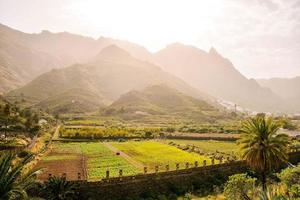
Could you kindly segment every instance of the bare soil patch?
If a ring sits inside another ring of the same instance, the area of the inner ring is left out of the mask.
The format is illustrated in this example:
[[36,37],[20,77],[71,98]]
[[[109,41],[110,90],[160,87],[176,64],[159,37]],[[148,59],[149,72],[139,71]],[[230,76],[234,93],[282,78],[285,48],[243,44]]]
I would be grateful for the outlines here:
[[36,167],[38,168],[42,168],[42,173],[38,175],[38,179],[44,181],[48,179],[50,174],[53,176],[62,176],[65,172],[67,180],[78,180],[78,173],[80,173],[81,179],[84,180],[86,179],[85,164],[85,160],[82,154],[64,154],[63,157],[58,153],[52,152],[47,155],[48,159],[42,160],[38,163]]

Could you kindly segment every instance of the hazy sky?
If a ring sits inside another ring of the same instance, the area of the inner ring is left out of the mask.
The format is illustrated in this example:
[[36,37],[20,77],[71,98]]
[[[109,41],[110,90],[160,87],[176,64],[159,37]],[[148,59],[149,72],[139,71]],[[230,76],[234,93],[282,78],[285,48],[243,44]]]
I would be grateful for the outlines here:
[[300,75],[300,0],[105,0],[0,0],[0,23],[7,25],[25,32],[39,32],[43,30],[49,30],[54,32],[65,31],[95,37],[106,36],[121,39],[125,39],[143,45],[153,52],[158,50],[170,43],[179,42],[193,45],[208,51],[212,45],[223,55],[229,58],[242,73],[248,77],[291,77]]

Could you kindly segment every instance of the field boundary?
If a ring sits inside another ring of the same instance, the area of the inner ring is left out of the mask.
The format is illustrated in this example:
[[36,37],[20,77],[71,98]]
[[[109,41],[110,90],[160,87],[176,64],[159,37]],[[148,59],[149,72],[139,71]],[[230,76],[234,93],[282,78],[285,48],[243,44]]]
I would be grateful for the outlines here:
[[203,167],[186,169],[175,171],[155,173],[153,174],[141,175],[111,179],[98,182],[80,182],[79,196],[92,199],[124,200],[124,197],[133,199],[137,199],[146,194],[165,194],[171,191],[175,191],[181,188],[185,188],[188,190],[192,188],[198,188],[207,189],[207,187],[213,187],[213,185],[207,186],[207,183],[218,180],[219,184],[225,182],[228,176],[238,173],[242,173],[248,170],[248,168],[244,161],[240,161],[235,163],[228,163]]
[[81,165],[83,173],[82,179],[85,180],[89,179],[88,178],[87,168],[86,163],[86,158],[82,152],[81,155]]
[[[187,169],[183,169],[172,171],[167,171],[154,173],[140,174],[132,176],[122,176],[100,180],[93,182],[89,182],[85,180],[80,180],[70,181],[79,185],[78,194],[80,199],[93,199],[122,200],[125,198],[138,199],[141,195],[150,194],[167,194],[185,188],[187,192],[194,189],[209,190],[213,190],[215,184],[221,184],[226,182],[229,176],[238,173],[243,173],[248,172],[249,168],[246,162],[242,160],[230,162],[212,165],[197,167],[194,166]],[[289,163],[296,164],[300,162],[300,148],[296,151],[289,153]]]

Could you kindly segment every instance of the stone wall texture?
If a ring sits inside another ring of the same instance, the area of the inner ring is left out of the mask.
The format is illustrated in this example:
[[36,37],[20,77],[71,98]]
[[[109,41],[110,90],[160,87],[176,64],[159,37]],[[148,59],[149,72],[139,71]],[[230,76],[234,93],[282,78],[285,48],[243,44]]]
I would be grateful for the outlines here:
[[[92,182],[80,181],[80,197],[86,199],[105,199],[109,200],[138,199],[138,197],[145,197],[155,193],[166,194],[183,188],[187,191],[190,189],[205,189],[208,185],[213,184],[223,183],[227,180],[228,176],[238,173],[243,173],[249,170],[249,168],[244,160],[206,166],[194,167],[172,171],[161,172],[148,174],[143,174],[134,176],[118,177],[106,179],[96,182]],[[300,152],[292,152],[290,155],[290,163],[296,164],[300,162]]]

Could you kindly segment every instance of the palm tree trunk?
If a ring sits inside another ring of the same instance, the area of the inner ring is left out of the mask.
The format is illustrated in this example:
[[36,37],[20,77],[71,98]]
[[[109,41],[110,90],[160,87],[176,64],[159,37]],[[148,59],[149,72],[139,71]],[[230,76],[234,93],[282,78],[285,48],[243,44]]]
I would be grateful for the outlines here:
[[264,161],[264,163],[262,173],[262,189],[265,193],[267,190],[267,183],[265,182],[267,182],[266,178],[267,168],[266,161]]
[[261,176],[262,180],[261,179],[262,182],[262,190],[265,191],[267,190],[266,181],[266,172],[264,169],[262,172],[262,178]]
[[4,134],[4,138],[8,137],[7,136],[7,131],[8,123],[6,119],[5,123]]

